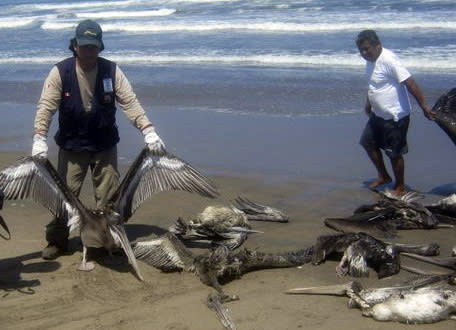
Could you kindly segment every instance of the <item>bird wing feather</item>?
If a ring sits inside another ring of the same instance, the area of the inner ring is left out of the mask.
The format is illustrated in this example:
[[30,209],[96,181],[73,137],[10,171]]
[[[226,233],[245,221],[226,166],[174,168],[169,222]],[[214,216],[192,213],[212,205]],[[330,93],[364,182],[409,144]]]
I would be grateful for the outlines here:
[[84,207],[77,197],[69,190],[67,186],[59,176],[49,160],[37,157],[26,157],[21,159],[16,163],[6,168],[0,172],[0,191],[3,192],[5,200],[22,200],[30,198],[34,201],[39,203],[46,208],[55,216],[67,220],[67,224],[72,230],[78,227],[81,217],[81,212],[85,211]]
[[140,205],[153,194],[166,191],[179,190],[200,194],[200,195],[213,198],[218,195],[217,189],[209,180],[188,163],[177,157],[167,152],[155,153],[145,147],[130,168],[118,189],[111,199],[114,208],[122,217],[123,221],[127,221]]
[[193,264],[193,255],[174,234],[168,232],[167,234],[157,238],[145,241],[138,242],[133,245],[133,250],[137,259],[141,260],[154,267],[167,272],[173,271],[190,270]]
[[109,225],[109,229],[112,236],[117,245],[121,246],[134,270],[136,274],[141,281],[145,281],[141,274],[137,265],[136,258],[129,241],[123,226],[121,225]]

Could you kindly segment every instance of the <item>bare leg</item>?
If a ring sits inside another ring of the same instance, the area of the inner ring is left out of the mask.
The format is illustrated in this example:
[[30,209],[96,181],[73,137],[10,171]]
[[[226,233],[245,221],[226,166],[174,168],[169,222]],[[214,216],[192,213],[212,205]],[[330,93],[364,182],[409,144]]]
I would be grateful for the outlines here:
[[378,177],[377,178],[374,182],[369,185],[369,188],[375,188],[383,184],[390,183],[392,180],[385,167],[382,154],[380,149],[376,148],[378,149],[365,149],[369,157],[376,168],[378,173]]
[[398,156],[400,157],[393,158],[392,157],[391,162],[396,182],[394,186],[394,189],[391,193],[397,196],[399,196],[403,195],[406,191],[404,181],[404,160],[402,156]]
[[81,264],[78,269],[78,270],[85,271],[90,271],[94,269],[95,267],[94,263],[92,262],[87,262],[87,247],[85,246],[83,246],[83,258]]

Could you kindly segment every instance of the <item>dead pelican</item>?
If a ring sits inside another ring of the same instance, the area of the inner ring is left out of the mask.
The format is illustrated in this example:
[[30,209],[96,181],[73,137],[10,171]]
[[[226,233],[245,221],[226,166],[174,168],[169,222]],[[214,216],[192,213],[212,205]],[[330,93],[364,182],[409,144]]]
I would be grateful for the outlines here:
[[241,245],[247,238],[247,233],[258,232],[251,229],[247,219],[243,213],[228,207],[218,206],[208,206],[193,219],[187,222],[180,217],[168,230],[173,233],[189,247],[211,248],[220,245],[224,245],[233,250]]
[[416,192],[410,192],[400,198],[393,198],[387,194],[381,196],[383,198],[374,204],[364,205],[356,209],[353,215],[345,218],[331,218],[325,219],[325,225],[335,230],[342,232],[364,232],[377,237],[395,237],[396,230],[417,229],[430,229],[442,227],[448,227],[448,225],[441,225],[433,213],[416,200],[421,197]]
[[71,231],[79,227],[81,240],[83,245],[83,256],[80,270],[93,270],[94,264],[87,262],[87,247],[103,247],[110,252],[114,249],[121,247],[126,254],[138,277],[142,279],[137,266],[135,257],[125,232],[123,225],[140,205],[154,193],[171,190],[181,190],[198,193],[204,196],[213,197],[217,194],[215,187],[191,166],[180,159],[166,152],[154,153],[145,147],[133,163],[119,187],[108,203],[105,209],[92,211],[87,209],[76,196],[74,196],[60,177],[50,162],[46,159],[34,157],[27,157],[0,172],[0,191],[4,192],[6,200],[17,200],[31,197],[35,201],[40,203],[45,207],[55,216],[65,219]]
[[350,298],[349,307],[357,307],[361,309],[364,316],[368,316],[380,321],[395,321],[414,324],[421,323],[432,323],[451,318],[456,319],[453,314],[456,313],[456,291],[443,285],[433,286],[429,287],[428,285],[448,278],[444,276],[434,276],[412,283],[400,286],[394,287],[363,289],[359,283],[353,282],[343,285],[339,285],[309,288],[298,288],[287,291],[287,293],[296,294],[315,294],[338,295],[346,295]]
[[217,291],[222,292],[219,279],[227,280],[239,277],[248,272],[261,269],[280,268],[292,267],[302,265],[311,261],[312,253],[312,248],[306,248],[291,252],[277,253],[264,253],[260,251],[247,249],[246,248],[235,251],[231,251],[225,246],[220,246],[211,252],[200,255],[194,255],[173,233],[170,232],[160,237],[148,240],[137,242],[132,245],[134,253],[137,259],[141,260],[154,267],[167,272],[172,271],[183,271],[195,272],[200,278],[202,282],[217,289]]
[[439,251],[438,244],[419,245],[397,244],[387,243],[377,239],[367,234],[361,232],[359,233],[351,233],[321,236],[317,238],[317,242],[313,247],[312,263],[316,265],[320,264],[331,255],[338,254],[343,254],[342,258],[336,269],[337,274],[340,276],[350,275],[354,277],[366,277],[370,274],[368,266],[376,270],[378,278],[381,278],[393,275],[400,271],[400,264],[399,253],[404,252],[411,252],[429,255],[436,255]]
[[436,114],[436,122],[445,133],[450,137],[452,141],[456,144],[456,88],[454,88],[449,91],[441,96],[434,105],[432,109]]
[[281,211],[275,208],[255,203],[245,198],[239,197],[235,199],[235,203],[229,207],[225,206],[208,206],[194,218],[186,221],[180,217],[174,225],[169,228],[169,231],[173,233],[191,247],[213,247],[217,245],[225,245],[231,250],[240,246],[247,238],[249,233],[261,233],[252,229],[249,220],[260,221],[287,222],[289,217]]
[[444,198],[440,200],[436,203],[425,206],[428,209],[440,219],[444,222],[452,223],[456,224],[456,194],[452,194],[451,196]]
[[216,312],[217,316],[222,324],[226,329],[237,329],[227,310],[222,303],[239,299],[236,295],[229,296],[224,293],[220,282],[240,277],[247,272],[263,269],[294,267],[310,262],[313,248],[306,248],[292,252],[278,253],[264,253],[256,250],[240,249],[233,251],[222,245],[209,253],[201,255],[195,255],[172,233],[168,232],[164,236],[132,244],[136,258],[164,271],[186,271],[195,273],[200,278],[201,282],[216,289],[218,293],[210,293],[207,299],[207,304],[210,309]]

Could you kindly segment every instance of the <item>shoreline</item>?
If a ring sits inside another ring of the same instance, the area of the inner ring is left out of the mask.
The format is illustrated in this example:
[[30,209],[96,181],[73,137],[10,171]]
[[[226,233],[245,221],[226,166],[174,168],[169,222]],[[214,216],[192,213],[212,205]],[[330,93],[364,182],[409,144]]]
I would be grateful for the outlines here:
[[[240,115],[231,113],[181,109],[162,108],[150,110],[150,105],[145,104],[145,109],[158,131],[169,151],[211,175],[247,176],[270,182],[292,182],[296,180],[308,180],[330,186],[362,187],[368,182],[375,179],[375,170],[358,141],[367,118],[364,114],[352,114],[325,116],[286,117],[251,114]],[[405,180],[409,190],[446,195],[456,191],[456,179],[453,174],[453,165],[456,158],[453,144],[446,134],[436,124],[425,119],[421,112],[416,110],[412,112],[408,137],[409,153],[405,155]],[[24,130],[23,122],[32,122],[34,114],[18,105],[12,108],[15,112],[15,118],[11,120],[0,135],[0,152],[11,152],[20,155],[28,155],[31,149],[32,139]],[[126,166],[133,161],[145,144],[141,135],[119,112],[117,117],[121,139],[118,145],[119,164]],[[50,157],[56,157],[57,150],[53,137],[56,130],[57,114],[52,123],[48,139]],[[385,158],[387,169],[391,172],[389,161]]]

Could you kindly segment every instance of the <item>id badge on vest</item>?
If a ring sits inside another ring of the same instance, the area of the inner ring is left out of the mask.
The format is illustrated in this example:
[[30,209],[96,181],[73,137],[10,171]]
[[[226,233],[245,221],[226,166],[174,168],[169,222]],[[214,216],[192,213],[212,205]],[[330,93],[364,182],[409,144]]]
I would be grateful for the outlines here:
[[112,79],[110,78],[104,78],[103,81],[104,98],[104,102],[107,103],[111,103],[112,101],[112,96],[114,91],[113,88]]

